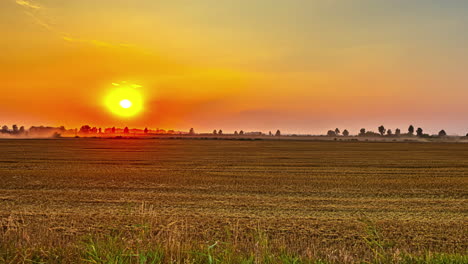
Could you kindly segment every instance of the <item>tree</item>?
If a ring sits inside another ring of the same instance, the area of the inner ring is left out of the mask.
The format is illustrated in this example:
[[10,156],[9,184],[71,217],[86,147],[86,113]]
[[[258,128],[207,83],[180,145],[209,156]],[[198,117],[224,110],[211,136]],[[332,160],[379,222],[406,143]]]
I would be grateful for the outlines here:
[[115,126],[114,128],[113,126],[111,130],[112,134],[115,134],[116,130]]
[[441,130],[438,134],[439,137],[443,137],[447,136],[447,132],[446,134],[445,130]]
[[129,129],[130,128],[126,127],[124,129],[124,134],[129,134]]
[[189,135],[195,135],[195,133],[194,128],[191,128],[189,132]]
[[277,130],[275,134],[275,136],[281,136],[281,134],[280,130]]
[[238,135],[238,132],[236,131],[235,130],[234,135]]
[[18,134],[19,133],[19,129],[17,125],[16,124],[12,126],[13,134]]
[[20,135],[21,134],[24,134],[25,132],[25,127],[23,126],[21,126],[19,130]]
[[86,134],[90,132],[91,128],[89,125],[84,125],[80,128],[79,133],[81,133]]
[[99,134],[102,134],[102,128],[99,128],[98,131]]
[[395,131],[395,135],[398,136],[402,135],[401,134],[401,131],[398,127]]
[[270,130],[269,132],[269,136],[273,136],[272,132]]
[[213,130],[213,135],[217,135],[217,130],[215,130],[217,129]]
[[333,137],[336,136],[336,132],[332,130],[330,130],[327,132],[327,136]]
[[339,128],[336,128],[335,130],[335,134],[338,135],[341,133]]
[[1,132],[4,133],[9,133],[9,129],[8,126],[4,125],[3,127],[2,125],[2,129]]
[[145,127],[144,132],[144,134],[148,134],[149,131],[147,127]]
[[419,137],[423,136],[423,129],[421,128],[419,128],[416,130],[417,136],[421,136]]
[[413,135],[414,135],[414,126],[412,125],[410,125],[408,129],[408,134]]
[[394,135],[393,134],[392,130],[390,129],[387,130],[387,135],[390,136]]
[[378,128],[379,133],[383,136],[385,134],[386,130],[384,126],[383,125]]
[[223,135],[223,131],[221,129],[218,131],[218,135]]
[[244,131],[242,129],[239,133],[239,135],[242,135],[240,136],[244,135]]
[[365,136],[366,132],[366,130],[367,129],[364,128],[360,129],[359,137],[360,136]]
[[346,128],[342,133],[342,135],[346,137],[349,136],[349,132]]

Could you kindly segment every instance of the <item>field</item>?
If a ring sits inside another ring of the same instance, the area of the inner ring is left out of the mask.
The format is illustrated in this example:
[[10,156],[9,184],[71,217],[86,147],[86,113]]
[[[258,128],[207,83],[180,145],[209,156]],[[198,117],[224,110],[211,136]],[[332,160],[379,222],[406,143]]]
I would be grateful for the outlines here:
[[47,140],[0,140],[0,263],[42,262],[53,263],[273,263],[359,263],[364,261],[379,263],[468,263],[468,145],[452,143],[420,143],[336,142],[245,140],[53,139]]

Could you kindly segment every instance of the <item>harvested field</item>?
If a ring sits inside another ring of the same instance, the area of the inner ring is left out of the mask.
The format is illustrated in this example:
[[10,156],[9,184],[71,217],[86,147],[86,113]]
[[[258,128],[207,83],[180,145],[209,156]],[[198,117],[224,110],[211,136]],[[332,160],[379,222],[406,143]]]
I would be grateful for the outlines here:
[[[287,263],[276,256],[288,256],[299,260],[335,262],[386,261],[402,261],[402,254],[417,256],[439,253],[458,256],[466,261],[468,242],[468,145],[452,143],[410,143],[279,141],[195,140],[55,139],[51,140],[0,140],[0,261],[15,263],[23,258],[29,260],[36,258],[46,262],[74,262],[90,258],[86,250],[90,240],[102,247],[111,239],[117,246],[137,252],[157,247],[163,256],[160,261],[182,263],[201,262],[204,257],[217,254],[219,262],[237,262],[234,256],[250,257],[252,262],[261,263],[272,255],[271,263]],[[218,257],[226,248],[233,252],[227,257]]]

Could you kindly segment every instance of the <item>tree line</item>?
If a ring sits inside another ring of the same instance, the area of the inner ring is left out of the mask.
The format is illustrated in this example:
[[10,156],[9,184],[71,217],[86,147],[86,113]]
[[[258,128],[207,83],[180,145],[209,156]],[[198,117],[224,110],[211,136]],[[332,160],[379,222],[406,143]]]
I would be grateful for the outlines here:
[[[416,131],[416,136],[421,137],[430,137],[430,134],[425,134],[423,129],[419,127],[415,130],[415,127],[412,125],[408,126],[407,133],[401,133],[401,129],[397,128],[394,132],[392,129],[387,129],[382,125],[378,127],[378,132],[368,131],[364,128],[361,128],[357,136],[364,137],[376,137],[387,136],[392,137],[392,136],[396,137],[405,136],[415,136]],[[327,136],[344,136],[346,137],[350,135],[348,130],[345,129],[341,134],[339,127],[334,130],[330,130],[327,132]],[[446,130],[442,129],[436,134],[440,137],[444,137],[447,136]],[[468,134],[465,135],[468,137]]]
[[[114,135],[121,134],[175,134],[198,135],[210,135],[208,134],[219,136],[227,135],[242,136],[274,136],[279,137],[283,135],[279,129],[274,133],[271,131],[266,134],[262,132],[246,132],[243,130],[235,131],[231,134],[225,134],[222,129],[215,129],[210,133],[196,133],[193,127],[187,132],[159,129],[151,130],[147,128],[141,129],[130,129],[129,127],[121,128],[112,127],[103,129],[86,125],[81,126],[80,129],[71,129],[67,130],[64,126],[58,127],[33,126],[26,130],[24,126],[13,125],[10,129],[7,125],[3,125],[0,130],[0,134],[6,135],[19,136],[50,135],[54,135],[59,136],[65,134],[78,136],[76,135],[107,134]],[[377,132],[369,131],[364,128],[362,128],[356,136],[363,137],[401,137],[405,136],[409,137],[413,136],[422,137],[431,137],[431,135],[424,133],[424,130],[420,127],[416,128],[412,125],[410,125],[405,133],[402,133],[401,129],[398,128],[394,130],[385,128],[387,127],[382,125],[377,128]],[[350,132],[345,128],[342,132],[338,127],[334,130],[328,130],[325,136],[334,137],[341,136],[346,137],[351,136]],[[438,132],[436,136],[443,137],[447,136],[447,132],[443,129]],[[465,136],[468,137],[468,132]]]

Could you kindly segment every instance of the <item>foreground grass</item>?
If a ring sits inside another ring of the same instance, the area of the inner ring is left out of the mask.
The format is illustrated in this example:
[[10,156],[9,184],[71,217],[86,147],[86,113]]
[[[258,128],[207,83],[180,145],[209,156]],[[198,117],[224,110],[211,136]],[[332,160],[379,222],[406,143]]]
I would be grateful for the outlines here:
[[[385,238],[372,220],[365,218],[358,220],[363,224],[361,244],[352,249],[343,248],[331,251],[327,248],[319,249],[324,251],[313,253],[309,250],[293,250],[284,245],[272,243],[271,239],[265,231],[259,228],[253,229],[248,233],[234,235],[235,230],[226,230],[225,241],[196,241],[182,238],[173,234],[181,231],[176,225],[154,230],[147,224],[132,225],[131,229],[121,230],[113,229],[105,234],[90,234],[82,236],[76,240],[65,240],[58,236],[55,242],[38,244],[32,243],[27,230],[17,225],[10,229],[4,228],[0,235],[0,263],[113,263],[117,264],[170,263],[206,263],[210,264],[221,263],[262,263],[269,264],[282,263],[286,264],[313,263],[319,264],[334,263],[430,263],[438,264],[453,263],[468,263],[468,255],[453,253],[434,253],[430,252],[410,253],[401,251],[394,242]],[[47,236],[47,229],[41,235]]]
[[[126,241],[119,237],[106,237],[108,238],[93,239],[91,238],[73,248],[65,249],[56,248],[52,249],[28,249],[18,250],[11,247],[7,248],[2,244],[0,254],[0,263],[106,263],[137,264],[150,263],[154,264],[159,263],[214,263],[262,263],[269,264],[282,263],[286,264],[313,263],[319,264],[332,263],[344,263],[344,259],[313,259],[284,253],[274,254],[267,251],[269,250],[259,252],[254,250],[249,253],[239,254],[232,245],[220,243],[216,243],[200,250],[188,250],[177,256],[172,256],[156,246],[152,249],[139,249],[128,245]],[[385,257],[377,256],[373,259],[356,259],[348,263],[412,263],[416,264],[423,263],[443,264],[448,263],[461,264],[468,263],[468,255],[453,254],[433,253],[428,252],[422,255],[413,255],[405,253]]]

